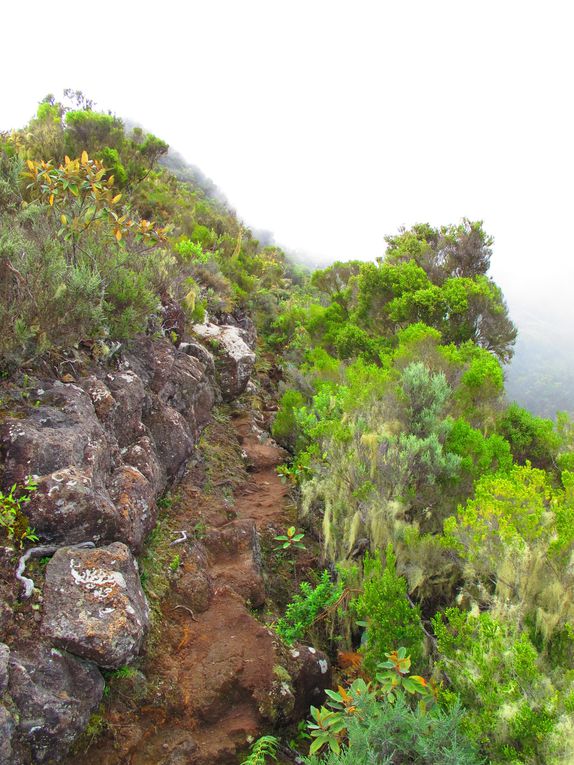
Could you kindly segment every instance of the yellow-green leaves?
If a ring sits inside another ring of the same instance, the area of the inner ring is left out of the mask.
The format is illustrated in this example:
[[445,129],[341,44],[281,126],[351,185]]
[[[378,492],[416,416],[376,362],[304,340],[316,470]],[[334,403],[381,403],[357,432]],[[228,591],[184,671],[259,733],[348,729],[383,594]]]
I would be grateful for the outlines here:
[[27,187],[31,198],[46,204],[57,211],[61,225],[60,234],[65,240],[71,240],[75,246],[88,230],[98,229],[101,234],[109,236],[118,243],[129,234],[135,242],[156,244],[165,240],[167,229],[157,227],[154,222],[146,219],[138,220],[127,217],[120,208],[122,194],[114,192],[114,175],[106,177],[106,169],[100,161],[89,158],[87,151],[83,151],[80,158],[72,159],[66,155],[63,163],[57,166],[51,162],[27,160],[27,170],[22,174],[31,181]]

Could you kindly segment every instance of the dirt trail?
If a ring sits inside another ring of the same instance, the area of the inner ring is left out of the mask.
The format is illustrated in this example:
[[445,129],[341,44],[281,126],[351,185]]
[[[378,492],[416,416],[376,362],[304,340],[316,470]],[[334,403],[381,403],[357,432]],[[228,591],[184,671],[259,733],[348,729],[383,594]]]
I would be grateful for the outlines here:
[[148,682],[139,696],[134,677],[121,678],[105,713],[107,733],[82,754],[77,753],[67,763],[83,761],[87,765],[225,765],[237,762],[237,751],[246,747],[247,739],[269,729],[273,713],[269,690],[273,686],[276,651],[272,632],[252,615],[250,608],[264,605],[266,597],[260,566],[258,532],[279,533],[289,524],[286,491],[276,472],[276,465],[285,460],[285,453],[257,428],[251,415],[239,410],[220,430],[221,449],[235,449],[236,457],[251,469],[238,478],[222,459],[221,473],[208,476],[212,486],[224,487],[224,492],[205,493],[206,477],[199,468],[191,469],[178,490],[181,498],[173,509],[173,528],[195,530],[195,539],[171,548],[182,558],[178,575],[162,606],[161,634],[153,656],[142,667]]

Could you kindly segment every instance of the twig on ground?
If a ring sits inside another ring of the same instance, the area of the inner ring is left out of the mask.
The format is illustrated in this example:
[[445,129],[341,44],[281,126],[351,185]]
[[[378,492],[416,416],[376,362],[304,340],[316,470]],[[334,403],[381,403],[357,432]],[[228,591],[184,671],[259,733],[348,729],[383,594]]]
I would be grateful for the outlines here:
[[23,576],[28,560],[33,557],[44,557],[54,555],[59,549],[68,548],[94,548],[95,544],[90,541],[72,545],[44,546],[33,547],[29,549],[20,557],[15,577],[24,585],[24,591],[22,598],[28,599],[32,595],[34,588],[34,583],[31,578]]

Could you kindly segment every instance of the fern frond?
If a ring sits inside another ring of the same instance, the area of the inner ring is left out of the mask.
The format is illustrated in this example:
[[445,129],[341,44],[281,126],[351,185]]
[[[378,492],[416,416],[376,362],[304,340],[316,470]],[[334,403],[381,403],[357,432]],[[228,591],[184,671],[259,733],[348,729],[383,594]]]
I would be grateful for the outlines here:
[[278,738],[270,735],[260,737],[251,747],[251,752],[247,759],[243,760],[241,765],[265,765],[267,758],[270,758],[276,762],[277,749],[279,742]]

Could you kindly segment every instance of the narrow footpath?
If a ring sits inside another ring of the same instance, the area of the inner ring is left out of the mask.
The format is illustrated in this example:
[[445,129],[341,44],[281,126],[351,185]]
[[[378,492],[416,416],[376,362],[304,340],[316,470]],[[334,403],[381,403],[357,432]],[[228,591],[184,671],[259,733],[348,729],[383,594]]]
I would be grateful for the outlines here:
[[[277,645],[272,632],[256,615],[267,603],[258,537],[269,539],[290,525],[287,489],[278,476],[275,467],[286,460],[286,454],[257,427],[252,415],[239,407],[224,421],[211,425],[175,494],[173,505],[169,510],[169,548],[172,585],[161,601],[161,616],[156,622],[148,656],[139,669],[115,672],[110,680],[110,695],[100,720],[94,721],[93,743],[87,733],[82,744],[66,762],[90,765],[224,765],[238,763],[237,751],[245,751],[249,741],[270,728],[280,711],[280,701],[269,690],[277,685]],[[186,541],[174,544],[175,539],[186,536]]]

